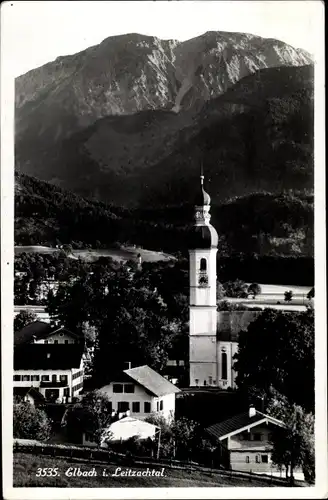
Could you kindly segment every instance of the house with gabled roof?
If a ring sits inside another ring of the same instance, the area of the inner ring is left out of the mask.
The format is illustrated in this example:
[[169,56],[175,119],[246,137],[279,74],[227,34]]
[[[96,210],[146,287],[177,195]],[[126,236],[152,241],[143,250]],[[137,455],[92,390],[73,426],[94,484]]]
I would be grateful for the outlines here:
[[118,372],[111,377],[113,381],[99,389],[101,392],[106,393],[112,406],[111,410],[120,413],[129,411],[131,416],[140,419],[144,419],[152,414],[161,415],[167,420],[174,418],[175,410],[175,396],[181,390],[147,365],[132,368],[130,363],[129,368]]
[[64,327],[58,326],[54,326],[46,322],[37,320],[30,323],[18,331],[14,332],[14,345],[31,344],[37,343],[38,344],[69,344],[80,343],[84,341],[81,337]]
[[84,371],[84,339],[62,327],[57,327],[41,321],[36,321],[29,324],[14,334],[14,367],[13,382],[14,394],[25,389],[32,388],[40,392],[46,402],[71,402],[73,398],[78,397],[83,389]]
[[263,413],[251,406],[248,410],[224,421],[210,426],[206,430],[210,435],[216,439],[221,446],[222,455],[228,457],[231,469],[240,471],[269,473],[276,470],[276,467],[272,464],[271,457],[272,448],[271,439],[273,429],[278,426],[282,427],[286,426],[283,422],[273,417]]

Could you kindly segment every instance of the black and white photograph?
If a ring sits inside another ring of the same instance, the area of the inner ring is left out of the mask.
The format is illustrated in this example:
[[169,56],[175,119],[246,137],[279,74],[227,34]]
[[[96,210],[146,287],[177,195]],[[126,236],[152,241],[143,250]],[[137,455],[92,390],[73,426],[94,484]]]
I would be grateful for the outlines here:
[[312,498],[327,498],[327,354],[325,256],[324,4],[320,1],[11,1],[1,5],[1,134],[2,400],[3,497],[7,499],[162,498]]

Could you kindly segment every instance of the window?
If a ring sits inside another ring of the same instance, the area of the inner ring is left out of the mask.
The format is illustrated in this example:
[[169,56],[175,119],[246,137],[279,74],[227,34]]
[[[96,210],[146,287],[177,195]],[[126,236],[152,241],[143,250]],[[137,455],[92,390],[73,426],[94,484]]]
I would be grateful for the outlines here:
[[206,271],[207,269],[207,262],[205,258],[201,258],[200,263],[200,271]]
[[66,383],[68,382],[68,378],[67,375],[60,375],[60,381]]
[[49,375],[42,375],[41,377],[41,381],[49,381]]
[[156,406],[156,410],[159,411],[159,403],[157,400]]
[[19,375],[14,375],[13,378],[14,381],[21,381],[21,376]]
[[261,433],[254,433],[253,438],[254,441],[261,441],[262,436]]
[[22,381],[30,381],[30,375],[23,375],[22,377]]
[[31,377],[31,381],[39,381],[40,378],[39,375],[32,375]]
[[213,377],[209,376],[209,385],[212,385],[212,378]]
[[58,344],[58,340],[56,338],[54,341],[54,344]]
[[260,463],[260,459],[259,455],[256,455],[256,463]]
[[227,380],[227,354],[224,352],[222,352],[221,355],[221,377],[223,380]]
[[123,393],[123,384],[113,384],[113,392],[116,393]]
[[248,456],[246,456],[246,463],[250,463],[250,457]]
[[124,392],[127,393],[134,393],[134,385],[132,384],[125,384],[124,387]]
[[240,440],[247,440],[245,441],[249,440],[249,433],[247,432],[242,432],[240,436]]
[[132,412],[137,413],[141,412],[140,411],[140,403],[138,402],[133,402],[132,405]]
[[48,340],[44,340],[44,344],[48,344]]
[[197,387],[199,383],[199,379],[195,379],[195,383]]
[[65,344],[69,344],[69,340],[67,339],[65,339],[64,342]]
[[150,402],[144,402],[144,413],[150,413],[151,411],[151,407]]
[[122,402],[118,402],[118,412],[124,412],[129,410],[129,402],[121,401]]
[[264,463],[268,463],[268,455],[261,455],[261,462]]
[[161,400],[160,403],[160,411],[163,410],[163,400]]
[[204,380],[204,386],[208,385],[207,384],[206,380]]

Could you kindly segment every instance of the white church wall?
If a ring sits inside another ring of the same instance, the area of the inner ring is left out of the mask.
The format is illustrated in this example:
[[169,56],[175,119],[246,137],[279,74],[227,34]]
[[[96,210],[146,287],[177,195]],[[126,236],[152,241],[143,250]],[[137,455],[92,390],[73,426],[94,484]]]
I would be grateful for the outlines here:
[[190,362],[190,386],[217,386],[216,373],[216,369],[217,363],[194,362]]
[[210,336],[205,337],[201,336],[202,337],[196,337],[194,336],[190,338],[190,362],[197,361],[202,361],[207,362],[211,361],[216,363],[216,337],[208,337]]
[[197,306],[199,307],[190,307],[190,335],[216,335],[217,327],[217,317],[216,308]]

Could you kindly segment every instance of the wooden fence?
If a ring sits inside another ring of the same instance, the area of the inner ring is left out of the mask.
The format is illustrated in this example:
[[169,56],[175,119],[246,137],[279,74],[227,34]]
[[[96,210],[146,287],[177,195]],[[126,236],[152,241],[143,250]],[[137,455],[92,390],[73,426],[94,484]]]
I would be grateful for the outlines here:
[[[195,462],[160,458],[160,459],[129,454],[126,454],[83,446],[66,445],[41,443],[26,443],[14,441],[13,452],[27,453],[62,458],[66,458],[79,461],[85,461],[89,464],[102,463],[113,465],[149,467],[162,466],[173,469],[181,469],[189,471],[200,471],[225,476],[244,479],[250,482],[258,480],[266,482],[270,485],[289,487],[289,482],[284,478],[279,478],[274,476],[241,471],[221,469],[213,467],[204,466]],[[304,482],[295,481],[295,486],[305,486]]]

